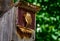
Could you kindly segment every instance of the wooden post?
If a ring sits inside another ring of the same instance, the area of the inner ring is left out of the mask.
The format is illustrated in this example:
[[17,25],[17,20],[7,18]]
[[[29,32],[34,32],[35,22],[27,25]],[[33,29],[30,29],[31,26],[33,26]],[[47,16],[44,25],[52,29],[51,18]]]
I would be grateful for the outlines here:
[[14,7],[7,12],[1,17],[0,18],[0,41],[11,41],[13,38],[14,24]]

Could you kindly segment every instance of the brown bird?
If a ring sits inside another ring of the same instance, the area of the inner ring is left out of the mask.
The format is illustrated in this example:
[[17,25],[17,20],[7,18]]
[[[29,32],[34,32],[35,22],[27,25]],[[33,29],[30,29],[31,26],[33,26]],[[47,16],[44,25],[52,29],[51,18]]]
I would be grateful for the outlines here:
[[31,25],[32,21],[32,19],[31,14],[27,12],[25,15],[25,20],[27,24],[26,23],[26,28],[27,28]]

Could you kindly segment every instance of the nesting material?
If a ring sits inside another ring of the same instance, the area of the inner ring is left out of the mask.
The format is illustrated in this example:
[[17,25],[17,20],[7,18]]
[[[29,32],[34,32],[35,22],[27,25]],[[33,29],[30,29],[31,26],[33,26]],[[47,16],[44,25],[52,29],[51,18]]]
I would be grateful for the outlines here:
[[21,26],[17,26],[17,35],[21,38],[23,39],[24,38],[28,39],[31,38],[32,34],[34,30],[32,30],[32,29]]

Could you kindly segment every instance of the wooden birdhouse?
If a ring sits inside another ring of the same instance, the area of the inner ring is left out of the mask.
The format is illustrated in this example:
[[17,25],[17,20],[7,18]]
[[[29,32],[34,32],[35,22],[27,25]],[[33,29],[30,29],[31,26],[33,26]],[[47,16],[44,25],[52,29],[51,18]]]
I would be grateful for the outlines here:
[[[35,40],[31,40],[35,37],[35,29],[36,25],[35,27],[36,24],[35,13],[41,9],[39,7],[24,1],[18,1],[17,4],[14,4],[12,0],[0,0],[0,16],[2,15],[4,16],[0,17],[0,37],[0,41],[33,41]],[[16,17],[15,15],[16,13]],[[15,22],[15,20],[16,20],[16,21]],[[19,39],[19,37],[20,37],[20,38]]]
[[36,15],[35,17],[36,14],[35,13],[40,10],[40,7],[34,5],[30,3],[23,1],[19,1],[17,5],[16,3],[16,7],[18,7],[17,20],[16,27],[17,25],[16,30],[17,28],[17,34],[22,38],[26,37],[24,38],[29,38],[33,35],[31,34],[35,32],[36,22],[36,17],[35,19]]

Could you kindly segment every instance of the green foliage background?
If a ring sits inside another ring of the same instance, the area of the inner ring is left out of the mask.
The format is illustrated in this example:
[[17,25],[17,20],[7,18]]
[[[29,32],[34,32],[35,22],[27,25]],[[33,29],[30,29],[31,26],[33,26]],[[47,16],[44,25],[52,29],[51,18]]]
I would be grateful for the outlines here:
[[60,41],[60,0],[27,0],[28,2],[33,3],[33,4],[41,7],[41,9],[38,13],[37,11],[36,20],[36,41]]
[[60,41],[60,0],[24,0],[26,1],[34,4],[35,5],[42,7],[41,8],[41,9],[38,13],[37,11],[36,20],[36,41]]

